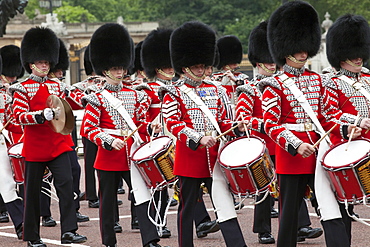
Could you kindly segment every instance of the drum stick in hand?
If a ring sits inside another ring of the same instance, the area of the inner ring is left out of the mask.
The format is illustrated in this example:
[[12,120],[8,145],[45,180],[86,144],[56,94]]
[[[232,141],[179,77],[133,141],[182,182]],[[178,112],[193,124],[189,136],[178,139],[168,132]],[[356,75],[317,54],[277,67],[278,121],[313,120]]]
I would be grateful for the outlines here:
[[141,126],[142,127],[143,124],[141,124],[136,128],[138,129],[136,129],[124,139],[124,142],[128,142],[126,141],[133,136],[138,130]]
[[9,119],[5,124],[0,130],[0,133],[2,133],[2,132],[10,123],[13,119],[13,117],[10,117]]
[[247,136],[248,141],[250,141],[250,138],[247,126],[246,125],[244,122],[244,113],[242,112],[241,111],[240,115],[243,122],[243,126]]
[[323,139],[339,124],[335,124],[332,128],[321,137],[313,146],[313,148],[316,148]]
[[355,129],[359,120],[360,116],[360,114],[358,114],[356,119],[354,123],[355,127],[355,128],[353,128],[350,134],[350,135],[347,145],[345,149],[345,151],[348,151],[349,146],[354,134],[355,130]]
[[[216,137],[214,138],[217,140],[221,138],[231,131],[237,128],[239,126],[237,125],[234,126],[228,130],[224,132]],[[206,146],[202,146],[200,147],[201,149],[205,147]]]

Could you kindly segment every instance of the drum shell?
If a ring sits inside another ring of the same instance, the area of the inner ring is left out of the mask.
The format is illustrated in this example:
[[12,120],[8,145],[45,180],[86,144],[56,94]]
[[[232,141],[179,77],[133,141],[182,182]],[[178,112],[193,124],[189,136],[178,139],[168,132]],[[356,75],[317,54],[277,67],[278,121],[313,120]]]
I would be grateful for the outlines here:
[[[161,136],[153,139],[153,143],[160,138],[168,138],[167,144],[162,147],[159,152],[150,154],[144,158],[135,158],[138,151],[146,145],[150,143],[146,143],[140,146],[133,154],[131,159],[133,163],[138,169],[146,184],[148,188],[156,188],[160,190],[167,186],[169,184],[175,182],[177,177],[173,174],[173,170],[175,151],[174,145],[172,139],[166,136]],[[163,171],[160,163],[162,162],[169,165],[165,168],[169,170]]]
[[20,184],[24,183],[25,164],[25,160],[23,156],[22,158],[21,152],[22,150],[21,148],[20,152],[13,152],[12,150],[19,145],[23,145],[23,143],[16,143],[9,146],[8,150],[8,154],[12,168],[13,172],[14,179],[16,183],[20,183]]
[[[222,152],[232,143],[249,137],[241,137],[233,140],[223,147],[220,151],[218,157],[218,161],[227,181],[228,181],[231,192],[236,195],[241,196],[246,196],[258,194],[267,190],[269,186],[275,179],[275,171],[274,166],[267,149],[265,142],[262,138],[255,136],[250,136],[250,138],[254,138],[259,140],[264,145],[263,149],[261,153],[255,156],[253,160],[249,162],[242,165],[236,166],[231,166],[221,161],[220,157]],[[240,155],[240,153],[236,153],[235,155]]]
[[[335,145],[328,150],[324,155],[321,161],[321,163],[328,175],[331,183],[334,188],[336,195],[337,200],[342,203],[346,202],[355,204],[363,201],[364,197],[370,197],[370,149],[363,157],[359,159],[355,160],[348,164],[339,166],[332,166],[324,163],[325,159],[329,153],[333,151],[337,147],[341,145],[346,145],[346,142],[342,142]],[[365,140],[370,142],[370,140],[364,138],[360,138],[356,140]]]

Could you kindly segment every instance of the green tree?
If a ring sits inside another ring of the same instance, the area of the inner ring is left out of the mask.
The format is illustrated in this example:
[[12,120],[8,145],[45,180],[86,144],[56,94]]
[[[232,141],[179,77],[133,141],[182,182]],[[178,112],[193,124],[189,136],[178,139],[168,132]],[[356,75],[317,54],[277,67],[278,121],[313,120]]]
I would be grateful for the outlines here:
[[98,21],[97,20],[95,16],[94,16],[85,9],[83,7],[79,6],[74,7],[66,5],[55,10],[55,12],[58,16],[58,20],[69,23],[94,22]]

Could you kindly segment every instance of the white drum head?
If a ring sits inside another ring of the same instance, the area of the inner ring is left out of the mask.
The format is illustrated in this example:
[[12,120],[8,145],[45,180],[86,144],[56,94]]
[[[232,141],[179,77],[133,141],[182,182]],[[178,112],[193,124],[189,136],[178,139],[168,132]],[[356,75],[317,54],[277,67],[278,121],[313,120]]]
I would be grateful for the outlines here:
[[10,148],[9,149],[9,154],[20,155],[21,155],[23,147],[23,142],[19,143],[18,143],[14,145]]
[[346,150],[347,146],[347,142],[341,144],[337,146],[328,152],[324,158],[323,162],[326,166],[333,167],[340,167],[351,164],[352,163],[364,157],[370,150],[370,142],[369,142],[365,140],[352,140],[349,145],[347,152]]
[[164,136],[162,137],[161,137],[154,139],[151,143],[149,142],[145,144],[139,148],[137,150],[134,154],[132,158],[134,159],[132,160],[141,160],[150,156],[157,153],[163,149],[171,140],[169,137]]
[[259,157],[264,151],[264,147],[265,147],[264,143],[260,140],[256,138],[243,138],[232,142],[225,147],[220,154],[219,161],[223,164],[231,167],[235,167],[244,165],[249,163]]

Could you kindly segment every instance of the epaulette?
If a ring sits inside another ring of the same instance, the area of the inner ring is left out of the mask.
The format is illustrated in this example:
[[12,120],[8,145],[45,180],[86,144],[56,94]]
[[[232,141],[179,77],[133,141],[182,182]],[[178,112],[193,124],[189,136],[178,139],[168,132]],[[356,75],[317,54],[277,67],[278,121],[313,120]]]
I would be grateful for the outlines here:
[[370,70],[368,68],[364,67],[362,67],[361,72],[365,74],[370,74]]
[[102,88],[97,86],[95,83],[94,85],[92,85],[88,87],[85,89],[86,93],[91,94],[89,93],[96,92],[101,92],[102,90]]
[[140,101],[141,103],[146,96],[146,93],[141,91],[136,91],[139,103]]
[[70,88],[66,83],[59,81],[60,85],[60,90],[63,92],[67,91],[65,90],[70,90]]
[[86,89],[86,80],[79,82],[76,83],[71,86],[71,90],[78,89],[82,91],[85,91]]
[[276,78],[271,76],[272,77],[268,77],[261,80],[258,84],[258,90],[259,88],[260,92],[263,92],[265,87],[268,86],[270,86],[276,88],[280,90],[282,90],[281,86],[277,80]]
[[337,85],[336,87],[335,82],[331,79],[335,77],[337,77],[335,76],[337,75],[329,73],[331,74],[325,74],[321,75],[322,79],[322,85],[325,87],[333,88],[337,88]]
[[[16,83],[18,84],[14,84],[9,87],[9,89],[8,89],[11,94],[12,94],[16,91],[22,92],[23,93],[27,93],[27,92],[23,85],[21,84],[23,83]],[[25,80],[21,82],[27,81]]]
[[243,94],[243,92],[253,96],[255,95],[255,92],[253,88],[250,84],[246,84],[244,85],[238,86],[236,89],[237,96],[239,96],[242,92]]
[[146,83],[143,83],[133,86],[133,89],[136,90],[141,90],[146,89],[152,91],[152,90],[148,84]]
[[95,94],[88,94],[90,95],[86,95],[81,98],[81,102],[84,108],[85,106],[86,108],[87,103],[88,103],[92,104],[96,106],[100,106],[100,104],[101,104],[99,99],[97,95]]
[[180,95],[179,95],[177,90],[175,89],[180,85],[178,84],[174,85],[170,85],[160,86],[158,89],[158,95],[161,101],[162,101],[165,94],[168,93],[172,94],[173,95],[176,97],[180,97]]

